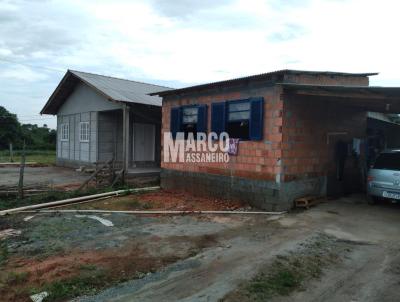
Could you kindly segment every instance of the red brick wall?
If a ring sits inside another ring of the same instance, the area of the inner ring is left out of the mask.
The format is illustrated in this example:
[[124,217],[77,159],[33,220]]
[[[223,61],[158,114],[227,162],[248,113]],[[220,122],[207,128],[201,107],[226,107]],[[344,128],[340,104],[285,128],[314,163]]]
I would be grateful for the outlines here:
[[162,168],[175,170],[237,176],[257,179],[274,180],[281,169],[280,165],[281,151],[283,102],[280,98],[280,91],[278,87],[264,87],[260,88],[238,87],[227,92],[215,91],[209,91],[202,94],[176,98],[169,97],[163,99],[162,117],[162,139],[165,132],[170,130],[170,111],[172,107],[191,104],[208,104],[208,131],[211,131],[211,103],[244,98],[260,96],[264,97],[264,127],[263,140],[259,141],[243,141],[239,143],[238,156],[230,156],[230,163],[171,163],[163,162],[163,154],[161,164]]
[[[296,96],[289,99],[285,99],[284,106],[284,110],[282,150],[282,181],[290,181],[292,180],[326,175],[335,169],[334,152],[336,140],[352,141],[353,138],[364,138],[366,134],[366,112],[361,111],[350,107],[339,106],[338,104],[324,100],[309,100],[305,97]],[[346,132],[346,135],[328,135],[335,132]]]
[[[228,88],[210,89],[188,95],[164,97],[162,112],[162,139],[170,127],[170,111],[172,107],[193,104],[208,104],[208,131],[211,131],[211,103],[260,96],[264,96],[264,124],[263,141],[242,141],[239,145],[239,152],[237,156],[231,156],[229,163],[168,163],[163,161],[163,153],[161,157],[161,168],[181,171],[200,172],[276,181],[288,181],[326,175],[328,170],[332,170],[334,165],[334,146],[337,139],[351,140],[354,136],[360,138],[365,137],[366,122],[365,113],[357,109],[345,108],[334,103],[325,102],[317,102],[298,97],[294,100],[283,100],[281,87],[259,82]],[[298,75],[285,75],[285,81],[309,84],[349,85],[368,85],[368,77],[341,77]],[[327,141],[328,132],[342,132],[348,132],[346,136],[333,136],[329,145]]]

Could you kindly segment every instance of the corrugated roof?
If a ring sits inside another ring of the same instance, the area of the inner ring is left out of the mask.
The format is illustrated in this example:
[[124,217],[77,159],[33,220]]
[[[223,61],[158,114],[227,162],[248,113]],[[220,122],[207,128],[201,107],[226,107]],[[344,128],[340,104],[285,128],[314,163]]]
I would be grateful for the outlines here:
[[148,94],[162,90],[169,90],[173,88],[123,79],[107,76],[72,70],[68,70],[66,74],[43,108],[40,114],[56,114],[58,110],[71,93],[77,83],[81,81],[88,85],[111,101],[142,104],[156,106],[162,106],[162,100],[160,97]]
[[278,76],[289,74],[298,75],[304,74],[305,75],[319,75],[340,76],[344,76],[348,77],[355,76],[363,77],[376,75],[379,73],[349,73],[343,72],[321,71],[308,71],[296,70],[284,69],[271,72],[248,76],[221,81],[214,82],[197,85],[178,89],[159,91],[159,92],[152,93],[149,95],[157,95],[161,96],[177,94],[207,88],[207,89],[215,87],[223,86],[229,84],[234,84],[251,80],[266,80],[270,79],[272,80],[279,81]]
[[150,96],[149,94],[161,89],[171,90],[172,88],[135,81],[100,75],[78,71],[70,70],[70,72],[74,74],[89,84],[100,90],[105,94],[115,101],[138,103],[158,106],[162,106],[162,100],[158,97]]

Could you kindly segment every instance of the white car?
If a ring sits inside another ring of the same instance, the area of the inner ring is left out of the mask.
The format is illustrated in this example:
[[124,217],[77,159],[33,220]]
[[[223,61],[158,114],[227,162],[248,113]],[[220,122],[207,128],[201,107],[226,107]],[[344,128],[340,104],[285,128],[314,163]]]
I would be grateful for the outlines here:
[[388,199],[400,202],[400,150],[389,150],[381,153],[377,158],[374,164],[370,170],[368,174],[368,178],[367,191],[371,202],[375,202],[381,199]]

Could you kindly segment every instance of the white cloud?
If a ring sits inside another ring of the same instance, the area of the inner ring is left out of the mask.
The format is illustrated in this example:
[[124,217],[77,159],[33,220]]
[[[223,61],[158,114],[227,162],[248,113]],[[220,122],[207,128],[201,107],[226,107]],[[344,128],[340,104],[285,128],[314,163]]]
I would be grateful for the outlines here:
[[20,65],[14,65],[1,69],[0,72],[0,79],[4,79],[20,81],[31,83],[42,81],[47,79],[47,75],[43,73],[35,71],[32,69],[28,67]]
[[0,56],[5,57],[9,56],[13,53],[12,52],[10,49],[0,48]]
[[[400,86],[398,67],[399,42],[396,38],[400,20],[397,16],[399,5],[397,1],[347,0],[292,0],[288,1],[244,0],[203,1],[191,0],[163,1],[159,0],[131,1],[126,0],[50,1],[0,1],[0,58],[18,62],[31,66],[43,66],[44,70],[0,61],[0,96],[4,96],[17,80],[27,83],[18,93],[21,101],[33,104],[29,111],[38,112],[63,75],[56,70],[76,69],[177,86],[213,81],[286,68],[356,72],[379,71],[381,75],[372,80],[373,84]],[[11,110],[16,107],[15,103],[5,103]],[[32,98],[32,91],[42,96],[38,98]]]

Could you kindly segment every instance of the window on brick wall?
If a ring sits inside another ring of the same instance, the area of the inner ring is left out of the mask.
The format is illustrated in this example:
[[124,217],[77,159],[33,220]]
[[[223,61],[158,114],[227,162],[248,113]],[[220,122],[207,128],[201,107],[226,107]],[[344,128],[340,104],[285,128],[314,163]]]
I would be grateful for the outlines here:
[[229,135],[229,137],[242,139],[243,140],[248,140],[250,133],[250,103],[249,99],[244,101],[238,101],[228,102],[227,111],[227,120],[226,131]]
[[69,139],[69,124],[67,123],[62,123],[60,126],[60,133],[61,141],[68,141]]
[[170,130],[172,134],[173,138],[175,138],[177,132],[183,132],[185,136],[185,140],[191,132],[193,135],[196,139],[197,133],[201,132],[205,133],[207,128],[207,105],[191,105],[187,106],[176,107],[171,109],[171,113],[170,120],[171,118]]
[[253,98],[222,102],[212,104],[211,113],[211,119],[212,131],[217,132],[215,133],[227,132],[231,138],[238,138],[244,140],[261,140],[263,135],[263,97],[255,97]]
[[89,122],[81,122],[80,125],[80,142],[89,142],[90,134],[90,127]]
[[189,133],[192,133],[195,138],[197,134],[198,114],[198,110],[200,109],[196,106],[194,107],[186,107],[182,108],[182,130],[185,134],[185,138],[187,138]]

